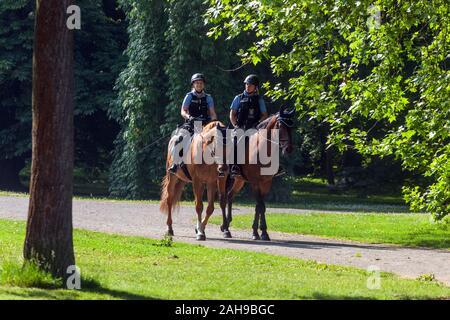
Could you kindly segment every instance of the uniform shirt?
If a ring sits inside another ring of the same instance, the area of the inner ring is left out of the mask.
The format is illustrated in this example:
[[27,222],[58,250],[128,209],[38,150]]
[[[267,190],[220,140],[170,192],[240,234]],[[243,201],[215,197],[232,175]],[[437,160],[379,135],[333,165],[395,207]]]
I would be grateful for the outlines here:
[[[231,109],[235,111],[236,111],[239,109],[240,101],[240,95],[237,95],[234,99],[231,105]],[[267,109],[264,101],[262,95],[259,95],[259,103],[260,111],[261,113],[266,112],[267,112]],[[251,96],[248,92],[244,90],[244,96]]]
[[183,110],[187,111],[189,110],[189,106],[192,100],[192,96],[191,93],[195,94],[198,98],[201,98],[205,96],[206,94],[206,99],[208,107],[208,109],[213,108],[214,106],[213,97],[212,99],[211,95],[207,94],[203,91],[199,94],[194,90],[193,90],[189,93],[187,93],[183,101],[182,105],[182,109],[185,109]]

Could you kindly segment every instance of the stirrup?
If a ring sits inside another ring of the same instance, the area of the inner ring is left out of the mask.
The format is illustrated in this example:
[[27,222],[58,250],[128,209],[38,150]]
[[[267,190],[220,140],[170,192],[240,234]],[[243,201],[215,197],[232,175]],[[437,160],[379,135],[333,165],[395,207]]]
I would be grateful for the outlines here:
[[218,175],[218,177],[225,177],[225,173],[227,170],[227,169],[220,166],[219,165],[217,169]]
[[241,176],[241,171],[239,167],[237,166],[233,166],[231,169],[231,177],[237,177]]
[[287,173],[286,172],[281,166],[278,171],[274,176],[275,177],[281,176]]
[[172,164],[172,166],[168,168],[168,172],[172,174],[175,174],[176,173],[178,169],[178,165],[176,164]]

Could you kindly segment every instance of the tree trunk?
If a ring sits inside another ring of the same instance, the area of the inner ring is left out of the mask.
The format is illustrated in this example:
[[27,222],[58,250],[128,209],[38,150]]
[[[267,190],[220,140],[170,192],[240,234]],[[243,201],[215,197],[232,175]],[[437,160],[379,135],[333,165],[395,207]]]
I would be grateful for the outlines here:
[[0,160],[0,190],[17,191],[24,191],[27,189],[21,184],[19,174],[23,168],[25,164],[25,160],[22,158],[16,158],[12,159],[6,159]]
[[327,181],[329,185],[334,185],[335,183],[333,168],[333,147],[330,147],[325,151],[326,155],[325,154],[326,160],[326,173]]
[[72,0],[37,0],[36,5],[33,65],[33,92],[32,110],[33,114],[32,137],[32,162],[30,188],[30,199],[24,253],[25,260],[35,262],[43,269],[59,277],[67,278],[67,267],[75,264],[72,233],[73,156],[74,158],[73,126],[73,32],[66,27],[66,11]]
[[333,157],[334,153],[333,151],[333,147],[328,147],[326,143],[329,130],[329,124],[325,124],[320,127],[320,140],[322,145],[321,166],[321,172],[326,178],[329,185],[334,185],[335,183],[333,168]]

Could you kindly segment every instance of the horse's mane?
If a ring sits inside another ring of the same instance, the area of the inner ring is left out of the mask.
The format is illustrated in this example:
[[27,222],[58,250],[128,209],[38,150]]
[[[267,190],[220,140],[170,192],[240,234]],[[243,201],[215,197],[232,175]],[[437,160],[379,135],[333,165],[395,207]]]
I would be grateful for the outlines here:
[[218,126],[220,127],[224,127],[224,124],[221,122],[217,120],[215,120],[210,122],[204,126],[202,131],[205,132],[206,132]]
[[276,117],[277,117],[279,113],[278,113],[270,115],[267,119],[266,119],[258,124],[256,127],[256,129],[264,129],[268,127],[271,122],[273,122]]

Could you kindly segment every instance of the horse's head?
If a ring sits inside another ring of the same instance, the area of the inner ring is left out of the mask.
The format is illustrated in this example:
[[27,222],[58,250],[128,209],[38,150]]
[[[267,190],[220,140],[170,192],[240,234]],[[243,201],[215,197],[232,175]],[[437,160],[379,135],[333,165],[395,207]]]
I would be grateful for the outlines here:
[[282,156],[290,153],[293,151],[292,136],[292,128],[294,124],[293,120],[295,115],[295,108],[290,110],[286,110],[286,108],[281,108],[277,116],[277,122],[275,128],[279,129],[279,138],[280,148],[282,152]]

